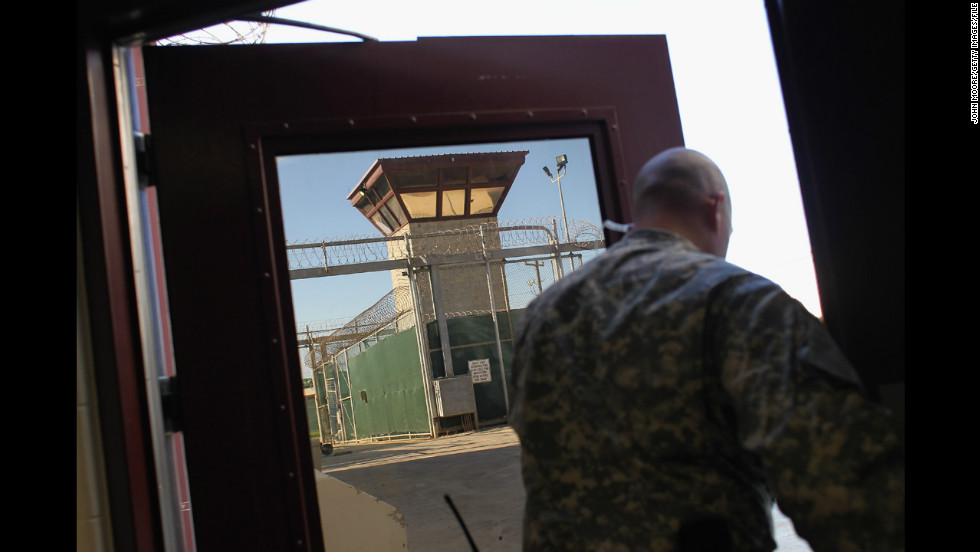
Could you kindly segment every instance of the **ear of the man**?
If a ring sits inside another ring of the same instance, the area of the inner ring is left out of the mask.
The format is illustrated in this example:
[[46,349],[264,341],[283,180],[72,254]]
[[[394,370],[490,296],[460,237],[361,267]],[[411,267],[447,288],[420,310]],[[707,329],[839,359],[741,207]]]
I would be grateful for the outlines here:
[[725,195],[722,193],[717,193],[711,195],[705,203],[704,214],[709,229],[713,232],[719,232],[724,222],[724,199]]

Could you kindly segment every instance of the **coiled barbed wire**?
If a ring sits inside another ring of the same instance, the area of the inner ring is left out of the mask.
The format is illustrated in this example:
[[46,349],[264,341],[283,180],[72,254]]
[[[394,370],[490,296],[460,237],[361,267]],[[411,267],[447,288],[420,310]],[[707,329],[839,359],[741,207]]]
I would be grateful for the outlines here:
[[[266,34],[270,26],[269,22],[264,21],[235,19],[204,28],[165,38],[156,41],[156,45],[163,46],[212,45],[261,44],[266,43]],[[277,10],[269,10],[260,13],[266,17],[275,17]]]
[[[362,340],[394,322],[411,311],[410,291],[408,286],[398,286],[386,294],[373,305],[337,329],[325,335],[313,336],[310,350],[306,355],[305,362],[309,368],[315,367],[344,349]],[[297,327],[298,335],[302,336],[306,334],[305,327]]]
[[[545,245],[554,245],[560,241],[556,236],[564,236],[564,227],[561,220],[551,217],[538,217],[505,221],[491,221],[445,230],[409,235],[407,245],[405,236],[382,237],[370,236],[341,236],[323,240],[295,241],[286,245],[289,270],[345,265],[405,258],[407,247],[411,247],[413,256],[428,255],[448,255],[474,252],[482,250],[481,228],[490,249]],[[568,231],[570,242],[581,247],[602,247],[603,235],[600,227],[586,221],[572,219],[568,221]]]

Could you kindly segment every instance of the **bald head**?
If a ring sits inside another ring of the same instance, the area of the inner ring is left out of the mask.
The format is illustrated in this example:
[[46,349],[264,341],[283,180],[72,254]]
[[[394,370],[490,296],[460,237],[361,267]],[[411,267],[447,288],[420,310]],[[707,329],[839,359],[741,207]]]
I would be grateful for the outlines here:
[[721,171],[714,162],[702,153],[681,147],[666,150],[652,158],[641,168],[633,187],[633,202],[634,222],[637,228],[648,227],[666,229],[683,235],[704,251],[722,257],[727,253],[728,242],[731,232],[731,205],[727,183]]

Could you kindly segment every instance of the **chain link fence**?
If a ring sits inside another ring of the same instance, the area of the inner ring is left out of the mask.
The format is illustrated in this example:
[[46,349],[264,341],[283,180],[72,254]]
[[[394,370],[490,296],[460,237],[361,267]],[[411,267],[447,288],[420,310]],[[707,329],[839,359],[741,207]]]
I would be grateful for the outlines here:
[[[417,425],[405,430],[388,414],[388,425],[378,430],[376,397],[414,393],[402,383],[397,391],[376,379],[369,384],[359,380],[357,369],[375,371],[376,367],[365,367],[367,360],[353,358],[390,337],[403,336],[388,343],[403,353],[394,361],[388,358],[382,371],[405,370],[401,365],[415,364],[416,374],[426,374],[420,385],[431,385],[431,380],[471,374],[480,424],[504,420],[509,409],[506,387],[513,347],[514,330],[525,307],[541,292],[605,247],[600,229],[588,223],[571,220],[568,227],[572,248],[563,240],[564,228],[554,217],[497,223],[493,221],[437,232],[389,238],[356,238],[288,245],[290,270],[406,259],[405,269],[392,270],[394,288],[368,309],[338,327],[337,323],[297,328],[302,343],[310,345],[303,362],[313,372],[318,422],[322,434],[335,442],[420,435]],[[468,425],[461,415],[434,420],[435,434]],[[402,331],[413,329],[416,357],[405,353],[407,345]],[[426,390],[423,408],[432,413],[430,392]],[[513,258],[505,258],[507,251],[516,253]]]

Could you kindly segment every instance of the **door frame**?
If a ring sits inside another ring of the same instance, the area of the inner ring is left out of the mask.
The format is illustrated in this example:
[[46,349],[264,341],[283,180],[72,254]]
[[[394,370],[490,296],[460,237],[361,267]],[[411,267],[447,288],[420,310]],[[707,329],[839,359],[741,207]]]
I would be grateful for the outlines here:
[[[592,142],[600,208],[604,218],[629,222],[629,184],[649,156],[683,142],[665,36],[590,37],[477,37],[426,39],[410,43],[319,44],[191,48],[144,48],[161,226],[185,436],[187,466],[196,539],[201,550],[222,547],[317,550],[323,549],[302,387],[275,167],[276,155],[380,148],[586,137]],[[563,57],[577,61],[574,73],[552,62]]]

